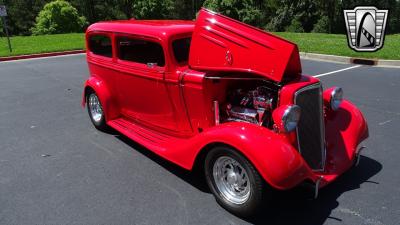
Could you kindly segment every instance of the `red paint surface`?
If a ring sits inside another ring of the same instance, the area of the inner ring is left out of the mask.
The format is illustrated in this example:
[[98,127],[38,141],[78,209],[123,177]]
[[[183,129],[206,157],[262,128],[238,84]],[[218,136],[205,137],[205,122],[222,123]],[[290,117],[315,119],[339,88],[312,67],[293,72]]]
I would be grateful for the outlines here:
[[[274,187],[280,189],[292,188],[307,179],[315,182],[321,174],[324,178],[320,186],[325,186],[349,168],[354,160],[357,145],[368,136],[368,129],[364,118],[360,111],[348,101],[344,101],[338,111],[326,111],[325,125],[327,148],[327,160],[325,172],[312,171],[296,149],[296,133],[281,133],[253,124],[238,122],[225,123],[215,126],[212,101],[224,98],[225,94],[206,79],[208,75],[207,70],[213,70],[212,76],[220,72],[244,70],[273,81],[281,81],[291,76],[292,81],[284,85],[279,94],[278,106],[293,104],[294,93],[301,88],[320,81],[314,77],[300,75],[301,68],[296,45],[228,18],[202,9],[195,27],[192,21],[143,21],[137,20],[110,22],[104,22],[90,26],[86,37],[96,33],[107,35],[112,39],[114,50],[112,58],[98,56],[88,51],[87,58],[91,77],[85,82],[85,90],[90,87],[98,94],[104,110],[107,124],[166,159],[190,170],[200,152],[205,151],[210,144],[222,143],[231,146],[240,152],[251,161],[265,180]],[[161,44],[165,53],[166,63],[165,67],[148,68],[144,65],[122,61],[116,58],[115,38],[123,34],[151,40]],[[194,29],[194,34],[190,56],[190,67],[178,65],[172,57],[171,42],[176,38],[190,35]],[[232,35],[236,41],[248,47],[244,49],[233,42],[231,37],[222,39],[205,32],[203,26],[208,25],[209,16],[221,24],[213,28],[218,30],[222,26],[235,30],[235,34],[221,30],[220,36]],[[232,51],[233,60],[231,65],[224,65],[225,56],[224,49],[213,46],[201,36],[206,34],[226,46]],[[248,37],[243,38],[238,32]]]
[[301,74],[301,65],[297,45],[274,35],[224,16],[203,9],[199,13],[193,35],[189,63],[192,69],[224,71],[237,71],[258,74],[267,78],[278,82],[282,80],[284,76],[297,76]]

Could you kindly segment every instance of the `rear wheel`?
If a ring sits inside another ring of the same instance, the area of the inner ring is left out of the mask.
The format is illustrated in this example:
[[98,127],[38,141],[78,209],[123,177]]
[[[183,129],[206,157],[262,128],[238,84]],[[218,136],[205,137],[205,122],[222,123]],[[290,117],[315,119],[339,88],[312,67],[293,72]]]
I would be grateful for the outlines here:
[[205,162],[205,173],[207,182],[218,203],[227,210],[239,216],[246,217],[253,215],[260,209],[264,199],[265,199],[265,191],[266,187],[265,183],[259,174],[249,161],[242,155],[231,148],[222,146],[214,148],[207,154]]
[[103,131],[107,129],[107,126],[105,120],[104,111],[99,99],[96,93],[92,91],[87,94],[86,98],[88,113],[93,124],[96,128]]

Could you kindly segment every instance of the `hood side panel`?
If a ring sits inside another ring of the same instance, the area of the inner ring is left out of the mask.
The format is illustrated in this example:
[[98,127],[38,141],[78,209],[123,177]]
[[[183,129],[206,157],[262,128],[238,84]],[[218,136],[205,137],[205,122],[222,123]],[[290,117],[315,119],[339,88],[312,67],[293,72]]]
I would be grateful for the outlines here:
[[[296,45],[288,41],[256,28],[224,16],[215,13],[205,9],[201,9],[196,22],[191,45],[189,59],[189,66],[193,69],[200,70],[223,71],[232,71],[254,73],[278,82],[282,81],[285,71],[301,71],[301,63],[289,63],[289,60],[298,57],[298,50]],[[288,65],[297,68],[287,68]]]
[[292,52],[291,56],[287,64],[285,74],[284,72],[283,78],[290,79],[296,79],[300,77],[302,73],[302,70],[300,57],[299,52],[297,46],[295,46],[295,50],[293,51]]

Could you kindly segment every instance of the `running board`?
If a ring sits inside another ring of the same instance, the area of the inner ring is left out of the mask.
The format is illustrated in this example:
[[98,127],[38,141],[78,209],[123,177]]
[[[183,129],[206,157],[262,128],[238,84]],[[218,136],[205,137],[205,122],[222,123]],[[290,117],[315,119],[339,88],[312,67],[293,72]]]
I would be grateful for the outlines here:
[[179,140],[177,138],[170,136],[151,130],[145,128],[123,118],[112,120],[108,122],[108,125],[112,127],[126,136],[144,146],[154,151],[161,152],[165,152],[168,146],[175,142],[176,144]]

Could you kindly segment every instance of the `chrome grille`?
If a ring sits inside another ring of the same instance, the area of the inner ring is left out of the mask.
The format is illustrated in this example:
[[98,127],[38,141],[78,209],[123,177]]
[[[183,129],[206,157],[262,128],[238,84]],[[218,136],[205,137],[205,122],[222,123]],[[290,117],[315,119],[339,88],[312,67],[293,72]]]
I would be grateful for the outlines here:
[[324,137],[325,139],[324,128],[323,110],[322,89],[321,84],[317,83],[303,88],[296,92],[294,101],[296,105],[301,106],[301,117],[297,129],[297,136],[299,152],[310,167],[314,170],[322,170],[324,169],[326,153],[325,150]]

